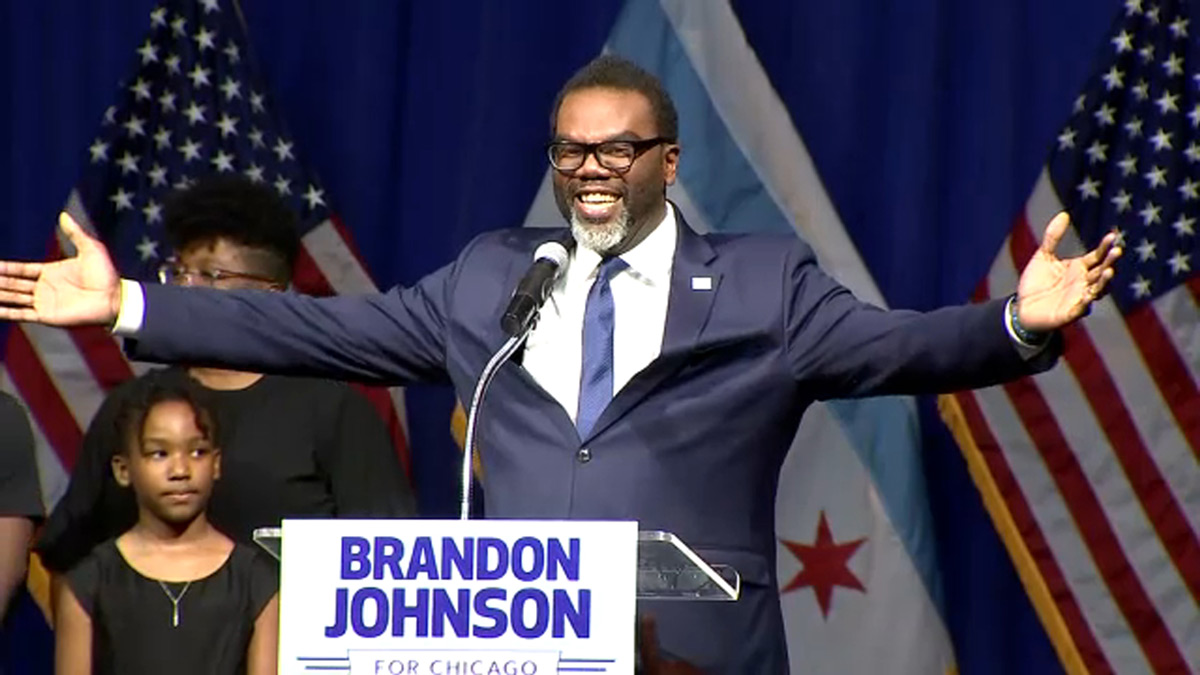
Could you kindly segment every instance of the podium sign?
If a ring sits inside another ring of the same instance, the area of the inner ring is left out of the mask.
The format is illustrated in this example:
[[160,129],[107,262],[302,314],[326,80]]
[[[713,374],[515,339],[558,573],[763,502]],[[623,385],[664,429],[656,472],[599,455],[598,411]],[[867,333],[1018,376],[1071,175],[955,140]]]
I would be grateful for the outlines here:
[[347,673],[354,675],[550,675],[575,672],[633,674],[638,533],[635,522],[479,520],[284,520],[281,565],[280,674]]

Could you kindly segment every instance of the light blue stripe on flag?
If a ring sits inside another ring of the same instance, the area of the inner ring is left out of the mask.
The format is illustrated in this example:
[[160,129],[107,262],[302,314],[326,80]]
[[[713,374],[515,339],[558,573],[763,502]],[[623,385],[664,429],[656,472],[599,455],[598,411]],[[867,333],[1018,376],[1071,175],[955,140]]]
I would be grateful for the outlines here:
[[[659,3],[635,0],[626,3],[608,43],[609,50],[630,59],[659,76],[676,104],[680,119],[680,141],[683,151],[678,178],[703,216],[717,231],[797,233],[729,132]],[[919,455],[919,425],[912,401],[901,396],[849,401],[831,401],[829,405],[874,482],[895,532],[901,539],[939,612],[943,611],[932,526]]]

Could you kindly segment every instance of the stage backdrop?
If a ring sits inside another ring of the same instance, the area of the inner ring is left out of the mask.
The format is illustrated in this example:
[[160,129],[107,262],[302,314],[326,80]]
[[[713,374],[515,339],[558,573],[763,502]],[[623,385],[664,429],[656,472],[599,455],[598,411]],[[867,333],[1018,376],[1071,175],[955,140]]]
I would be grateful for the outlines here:
[[[1106,35],[1121,5],[1115,0],[1075,0],[966,3],[941,0],[802,2],[733,1],[732,13],[808,154],[839,221],[884,303],[920,309],[966,300],[986,272],[1027,199],[1084,83],[1108,46]],[[524,224],[546,170],[543,151],[551,99],[564,78],[614,40],[624,3],[536,1],[326,3],[315,0],[255,0],[242,7],[259,67],[306,163],[320,178],[379,286],[410,283],[449,261],[470,238],[484,230]],[[36,259],[46,255],[53,218],[83,171],[105,108],[116,101],[118,80],[132,72],[136,50],[149,26],[150,0],[49,0],[0,5],[0,32],[7,47],[0,56],[0,146],[0,256]],[[961,671],[969,673],[1058,672],[1061,668],[986,513],[961,457],[927,400],[918,405],[944,618]],[[417,388],[408,390],[408,425],[421,508],[426,515],[452,514],[457,490],[448,418],[454,401],[445,389]],[[36,638],[8,648],[10,660],[40,652]],[[684,147],[683,163],[702,160],[706,149]],[[13,671],[46,666],[29,659]]]

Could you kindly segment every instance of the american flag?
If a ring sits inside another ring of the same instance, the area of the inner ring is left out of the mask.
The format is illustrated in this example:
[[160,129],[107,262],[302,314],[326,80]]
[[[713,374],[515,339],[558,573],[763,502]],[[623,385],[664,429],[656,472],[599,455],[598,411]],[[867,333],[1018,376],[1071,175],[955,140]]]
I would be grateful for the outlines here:
[[1087,319],[1065,330],[1066,355],[1054,370],[1004,386],[942,397],[942,409],[967,457],[968,464],[1065,668],[1070,672],[1200,672],[1200,393],[1200,239],[1200,50],[1195,33],[1199,30],[1185,1],[1127,0],[1104,47],[1100,65],[1074,103],[1071,116],[1057,137],[1032,194],[973,299],[979,301],[1013,292],[1019,271],[1034,252],[1050,217],[1065,208],[1074,223],[1063,244],[1071,255],[1095,246],[1104,234],[1115,229],[1125,250],[1107,297],[1096,304]]
[[[299,154],[255,69],[239,7],[221,0],[165,2],[150,12],[148,34],[136,49],[136,72],[119,86],[116,103],[105,111],[99,131],[87,151],[87,167],[64,207],[81,225],[102,237],[123,276],[157,283],[156,272],[167,252],[163,242],[162,207],[165,195],[204,174],[237,172],[273,187],[299,215],[302,244],[293,282],[299,291],[320,295],[377,290],[316,176],[299,159]],[[0,385],[23,400],[33,416],[38,444],[38,462],[47,509],[61,496],[86,427],[109,389],[148,367],[127,361],[118,343],[102,328],[60,330],[34,325],[16,325],[9,331]],[[407,468],[408,452],[403,423],[403,391],[362,388],[389,425],[398,451]],[[60,257],[64,240],[51,243],[51,257]]]

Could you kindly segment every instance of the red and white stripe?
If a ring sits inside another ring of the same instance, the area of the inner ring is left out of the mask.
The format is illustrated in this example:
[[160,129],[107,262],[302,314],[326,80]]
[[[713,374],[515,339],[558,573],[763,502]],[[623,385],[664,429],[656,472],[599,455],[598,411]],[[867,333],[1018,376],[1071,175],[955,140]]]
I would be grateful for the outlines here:
[[[29,411],[33,423],[42,491],[48,511],[63,494],[86,428],[109,390],[119,383],[152,367],[147,364],[128,361],[118,343],[105,329],[97,327],[63,330],[28,323],[11,326],[0,371],[0,388],[19,398]],[[376,292],[376,287],[355,251],[343,225],[335,220],[327,220],[304,235],[296,272],[297,289],[317,295]],[[406,470],[410,466],[402,388],[359,387],[383,417]],[[65,207],[85,229],[93,230],[74,190]],[[66,246],[57,240],[52,244],[50,257],[55,259]]]
[[[1126,316],[1109,297],[1095,304],[1090,317],[1065,330],[1066,349],[1062,362],[1048,372],[1010,384],[956,395],[978,449],[1057,607],[1075,649],[1089,672],[1200,672],[1200,539],[1200,398],[1197,394],[1197,373],[1200,368],[1200,314],[1194,288],[1184,285]],[[1019,270],[1035,251],[1046,224],[1062,208],[1045,171],[974,299],[1006,296],[1015,289]],[[1083,252],[1084,246],[1070,230],[1058,250],[1063,256]]]

